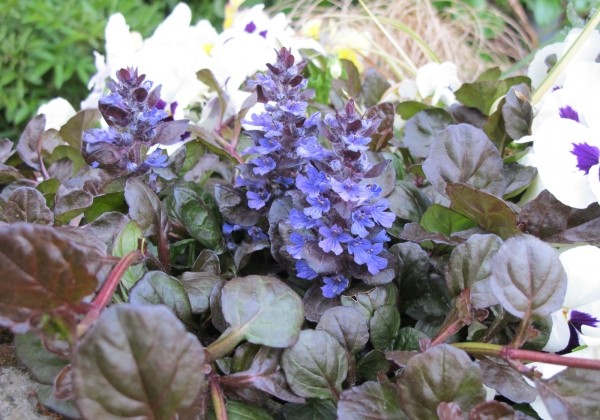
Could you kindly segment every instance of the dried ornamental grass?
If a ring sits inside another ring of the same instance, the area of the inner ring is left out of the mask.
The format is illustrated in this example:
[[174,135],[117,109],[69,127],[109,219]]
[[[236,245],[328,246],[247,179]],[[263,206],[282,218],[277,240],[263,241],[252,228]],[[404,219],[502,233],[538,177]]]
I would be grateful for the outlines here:
[[[370,0],[365,2],[363,6],[346,1],[332,1],[332,6],[324,7],[311,0],[290,3],[283,2],[278,7],[287,11],[289,17],[293,19],[298,29],[315,36],[327,47],[343,38],[346,31],[352,31],[362,38],[357,42],[354,38],[351,42],[366,67],[374,66],[389,77],[399,79],[412,76],[416,68],[432,61],[449,61],[457,64],[461,79],[470,80],[487,68],[497,66],[504,70],[511,68],[519,60],[527,56],[536,42],[529,29],[492,7],[487,6],[484,13],[459,0],[453,2],[440,13],[431,0],[400,0],[396,1]],[[318,33],[309,27],[319,21]]]

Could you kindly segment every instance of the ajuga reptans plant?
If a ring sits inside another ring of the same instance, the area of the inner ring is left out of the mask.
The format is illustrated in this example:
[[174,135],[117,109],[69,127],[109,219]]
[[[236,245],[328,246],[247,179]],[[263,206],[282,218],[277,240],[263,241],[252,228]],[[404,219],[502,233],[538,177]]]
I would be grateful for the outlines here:
[[[91,166],[104,169],[114,175],[139,175],[158,168],[166,168],[168,157],[160,147],[151,148],[156,145],[169,145],[180,141],[186,130],[188,124],[187,120],[174,121],[166,109],[166,103],[160,99],[160,85],[152,89],[153,83],[145,79],[145,75],[138,75],[137,69],[127,68],[117,71],[117,80],[112,80],[107,84],[111,92],[99,100],[99,109],[108,126],[106,129],[96,127],[83,133],[82,154]],[[177,104],[171,104],[172,109]]]
[[[239,167],[240,173],[235,186],[245,191],[249,209],[266,211],[275,198],[287,195],[294,203],[286,221],[290,234],[284,247],[299,278],[312,281],[320,280],[324,284],[321,288],[325,297],[333,298],[345,290],[353,278],[369,281],[389,267],[385,243],[390,240],[384,229],[391,227],[395,217],[388,209],[388,201],[381,197],[381,187],[368,180],[381,174],[387,163],[372,166],[365,153],[369,143],[380,122],[377,118],[364,118],[357,112],[354,101],[350,100],[341,112],[322,118],[318,112],[306,118],[307,102],[314,93],[306,89],[307,81],[301,74],[304,62],[294,66],[294,59],[289,50],[283,49],[278,52],[277,63],[268,66],[269,70],[254,82],[259,100],[265,103],[265,113],[251,116],[250,122],[260,128],[249,132],[254,144],[243,153],[255,156]],[[317,136],[321,133],[329,147],[323,147]],[[231,231],[231,225],[226,225],[226,230]]]

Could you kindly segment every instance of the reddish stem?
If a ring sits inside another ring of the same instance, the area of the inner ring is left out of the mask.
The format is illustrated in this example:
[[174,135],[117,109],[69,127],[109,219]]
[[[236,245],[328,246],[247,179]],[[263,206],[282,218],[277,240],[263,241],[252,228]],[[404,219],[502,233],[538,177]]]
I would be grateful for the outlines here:
[[97,319],[104,308],[109,304],[116,289],[119,284],[121,279],[130,266],[134,264],[141,256],[139,249],[131,252],[119,260],[113,268],[105,281],[102,285],[100,290],[91,303],[91,308],[84,317],[78,326],[78,336],[82,336]]
[[209,387],[214,410],[215,416],[217,420],[228,420],[228,418],[224,396],[223,392],[219,383],[220,379],[216,374],[210,373],[208,378],[209,382]]
[[507,347],[505,347],[502,353],[502,357],[509,359],[517,359],[523,361],[539,362],[558,365],[595,370],[600,370],[600,360],[571,357],[566,357],[563,355],[559,355],[551,353],[546,353],[528,350],[518,349],[514,349]]

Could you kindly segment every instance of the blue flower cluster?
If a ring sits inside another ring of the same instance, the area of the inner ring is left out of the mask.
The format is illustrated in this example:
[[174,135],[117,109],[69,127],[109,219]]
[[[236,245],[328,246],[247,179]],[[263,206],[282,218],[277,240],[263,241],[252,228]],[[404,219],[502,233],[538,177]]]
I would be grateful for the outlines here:
[[111,80],[108,84],[111,93],[99,100],[99,109],[108,126],[107,129],[95,128],[87,130],[83,133],[82,153],[87,161],[94,167],[100,167],[118,175],[144,173],[152,168],[163,168],[167,166],[168,157],[159,147],[148,153],[149,148],[157,144],[172,144],[180,140],[188,125],[186,120],[173,121],[166,109],[166,103],[160,99],[160,85],[152,89],[153,82],[145,80],[145,75],[138,75],[137,69],[125,68],[116,72],[117,80]]
[[258,101],[265,104],[265,112],[261,114],[253,114],[247,122],[257,128],[247,132],[253,140],[254,145],[245,150],[243,155],[257,155],[239,167],[240,175],[236,181],[236,187],[245,188],[248,207],[257,210],[264,208],[273,199],[282,195],[293,186],[297,173],[302,170],[303,164],[308,157],[316,159],[325,157],[328,153],[320,144],[317,137],[320,114],[316,113],[306,118],[307,101],[313,97],[314,93],[306,89],[307,81],[301,74],[306,62],[294,65],[294,57],[289,50],[283,48],[278,52],[276,64],[268,64],[268,73],[259,74],[257,80],[250,82],[256,89]]
[[[295,267],[297,277],[308,280],[321,279],[323,296],[333,298],[347,289],[352,278],[372,278],[388,267],[384,244],[391,239],[386,234],[385,228],[391,227],[395,217],[388,209],[388,201],[380,196],[382,188],[368,180],[381,173],[386,164],[371,166],[366,155],[372,135],[378,128],[381,120],[374,118],[362,118],[351,99],[341,111],[322,119],[318,112],[306,118],[307,102],[314,93],[306,89],[307,80],[300,74],[306,63],[294,64],[294,58],[285,47],[278,52],[276,64],[268,65],[269,71],[253,82],[259,102],[265,103],[265,113],[251,116],[250,123],[258,129],[249,132],[254,144],[242,153],[252,156],[241,167],[235,186],[245,192],[248,207],[255,210],[268,210],[275,199],[286,195],[292,198],[293,206],[285,222],[291,231],[284,247]],[[324,147],[319,140],[319,135],[326,139],[329,147]]]
[[[383,255],[384,245],[389,239],[384,228],[390,228],[396,216],[388,210],[389,202],[380,196],[382,190],[377,184],[369,183],[366,177],[371,167],[364,153],[370,140],[370,135],[378,128],[379,120],[362,118],[356,111],[354,103],[351,99],[342,111],[335,115],[328,115],[320,126],[320,131],[331,144],[330,154],[324,159],[308,159],[305,172],[297,175],[295,186],[302,192],[304,208],[290,210],[289,220],[293,231],[290,236],[290,244],[285,248],[296,261],[297,276],[309,280],[316,279],[320,274],[324,283],[322,289],[324,297],[333,298],[348,287],[350,278],[364,266],[371,275],[376,275],[387,267],[388,261]],[[331,273],[319,263],[323,258],[318,253],[334,255],[339,262],[336,266],[337,272]]]

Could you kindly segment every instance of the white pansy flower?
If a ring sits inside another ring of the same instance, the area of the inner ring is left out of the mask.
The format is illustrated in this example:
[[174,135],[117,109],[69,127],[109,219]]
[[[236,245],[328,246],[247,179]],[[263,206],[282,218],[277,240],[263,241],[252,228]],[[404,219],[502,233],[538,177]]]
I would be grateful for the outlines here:
[[422,98],[432,97],[431,103],[436,104],[440,101],[446,105],[450,105],[455,102],[455,97],[453,92],[460,87],[461,83],[457,75],[457,68],[455,64],[450,62],[442,63],[429,63],[421,67],[417,70],[416,81],[417,88],[419,93]]
[[562,309],[552,314],[553,325],[549,339],[543,350],[553,352],[567,351],[584,344],[591,345],[600,343],[600,302],[600,278],[597,274],[600,270],[600,248],[587,245],[569,249],[561,253],[559,257],[568,278],[567,289]]
[[533,146],[539,175],[546,188],[561,202],[575,208],[585,208],[592,203],[600,201],[600,108],[598,108],[596,99],[600,93],[600,63],[576,63],[569,66],[563,87],[547,94],[543,104],[534,119],[532,131]]
[[[530,65],[528,71],[528,75],[531,79],[534,89],[539,86],[555,63],[563,56],[581,33],[581,29],[577,28],[571,30],[564,41],[555,43],[547,46],[541,49],[537,52]],[[596,29],[584,43],[580,50],[573,57],[569,65],[579,62],[598,62],[600,55],[600,34]],[[564,76],[562,74],[555,82],[556,86],[561,86],[564,80]]]
[[46,118],[45,128],[46,130],[51,129],[59,130],[68,120],[76,114],[76,112],[72,105],[64,98],[58,97],[40,106],[36,114],[44,114]]
[[161,98],[167,102],[178,102],[176,118],[180,118],[182,110],[190,104],[202,98],[208,91],[208,87],[197,79],[196,72],[210,65],[211,60],[207,53],[217,36],[216,32],[207,20],[201,21],[192,26],[191,21],[192,16],[190,7],[180,2],[172,12],[157,28],[151,37],[143,41],[137,33],[131,33],[122,15],[118,14],[111,16],[106,28],[106,47],[107,55],[105,59],[97,54],[96,64],[99,72],[91,78],[90,85],[93,89],[92,94],[82,104],[82,108],[96,108],[98,99],[105,93],[105,84],[108,78],[113,77],[117,70],[126,67],[137,67],[140,74],[146,74],[147,79],[162,85]]
[[230,26],[219,35],[211,52],[213,60],[211,70],[228,95],[233,105],[233,111],[237,112],[250,94],[243,89],[245,81],[259,71],[267,70],[266,64],[274,61],[274,52],[282,47],[291,48],[295,58],[300,59],[299,49],[315,49],[323,51],[321,46],[312,39],[296,36],[283,12],[271,17],[263,10],[265,6],[260,4],[248,9],[241,9],[230,18]]

